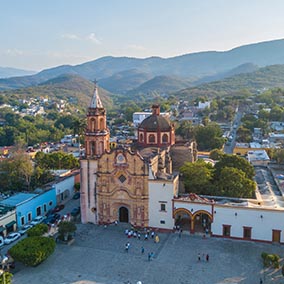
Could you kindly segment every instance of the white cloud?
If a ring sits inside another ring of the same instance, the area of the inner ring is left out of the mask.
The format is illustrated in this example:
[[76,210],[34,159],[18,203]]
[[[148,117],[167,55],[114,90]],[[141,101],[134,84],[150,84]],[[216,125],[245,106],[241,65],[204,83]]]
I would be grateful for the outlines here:
[[22,55],[25,53],[22,51],[14,48],[12,49],[8,49],[4,52],[6,55],[13,56],[17,56]]
[[81,39],[78,35],[74,34],[64,34],[63,33],[62,38],[73,40],[80,40]]
[[143,51],[148,50],[146,48],[140,45],[132,44],[126,46],[128,47],[126,48],[136,50]]
[[88,40],[96,44],[101,44],[101,41],[96,37],[95,33],[91,33],[87,36],[87,40]]

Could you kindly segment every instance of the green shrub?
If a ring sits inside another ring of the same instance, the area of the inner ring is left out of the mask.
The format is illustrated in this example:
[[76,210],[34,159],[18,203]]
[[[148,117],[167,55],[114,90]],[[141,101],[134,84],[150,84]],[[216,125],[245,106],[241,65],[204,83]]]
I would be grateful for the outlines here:
[[12,276],[13,276],[9,271],[8,273],[7,271],[3,273],[0,277],[0,284],[12,284]]
[[48,232],[48,225],[44,224],[38,224],[36,225],[32,228],[27,231],[27,236],[30,237],[41,236],[46,233]]
[[76,230],[77,229],[75,224],[73,222],[65,221],[64,221],[59,223],[58,228],[59,238],[62,240],[66,240],[64,241],[70,240],[71,236]]
[[34,237],[29,237],[24,239],[20,241],[14,246],[9,250],[10,254],[15,260],[23,263],[28,266],[36,266],[42,262],[51,255],[54,251],[56,245],[54,239],[46,237],[36,236]]
[[279,255],[275,254],[269,254],[265,252],[264,251],[261,255],[261,256],[263,260],[263,265],[266,267],[268,267],[272,265],[275,268],[279,268],[280,266],[279,262],[280,258]]

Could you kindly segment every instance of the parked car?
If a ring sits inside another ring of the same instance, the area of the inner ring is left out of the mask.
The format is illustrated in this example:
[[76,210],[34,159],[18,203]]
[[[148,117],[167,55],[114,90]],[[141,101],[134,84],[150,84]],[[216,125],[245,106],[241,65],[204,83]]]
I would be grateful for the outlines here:
[[21,237],[20,233],[16,232],[15,232],[8,234],[6,238],[4,239],[4,243],[6,244],[10,244],[12,242],[16,240]]
[[27,224],[23,226],[18,230],[18,234],[19,233],[22,235],[24,235],[29,229],[33,227],[31,224]]
[[71,212],[71,216],[77,216],[80,212],[80,207],[78,207],[74,208]]
[[33,226],[38,225],[36,224],[42,223],[45,218],[44,216],[37,216],[33,221],[32,220],[30,224]]
[[55,206],[55,208],[53,209],[53,213],[61,211],[63,208],[64,210],[65,205],[64,207],[64,204],[62,204]]
[[53,224],[60,219],[61,215],[60,217],[60,214],[56,213],[54,214],[52,214],[47,217],[43,222],[45,224]]
[[73,196],[73,199],[79,199],[80,197],[80,192],[76,192]]

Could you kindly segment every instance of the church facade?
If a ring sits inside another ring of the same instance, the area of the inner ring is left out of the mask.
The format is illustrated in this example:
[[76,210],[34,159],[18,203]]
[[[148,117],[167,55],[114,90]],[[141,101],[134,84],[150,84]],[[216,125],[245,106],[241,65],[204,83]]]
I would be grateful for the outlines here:
[[85,134],[85,157],[80,160],[81,168],[81,218],[83,223],[108,224],[117,221],[130,223],[135,226],[142,227],[152,227],[171,228],[175,225],[172,216],[167,214],[172,211],[172,201],[173,195],[178,193],[178,174],[172,174],[172,163],[169,149],[174,143],[174,129],[168,120],[161,116],[159,106],[153,106],[153,114],[145,120],[138,129],[138,149],[134,151],[127,147],[118,147],[114,149],[109,149],[109,141],[110,135],[106,123],[106,112],[99,97],[96,85],[94,95],[87,113],[87,126]]

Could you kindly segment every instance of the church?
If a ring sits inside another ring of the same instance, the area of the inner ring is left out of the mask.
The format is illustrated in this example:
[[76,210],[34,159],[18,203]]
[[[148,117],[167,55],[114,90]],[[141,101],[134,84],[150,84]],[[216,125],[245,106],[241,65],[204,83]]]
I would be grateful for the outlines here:
[[175,225],[179,225],[186,232],[193,234],[208,234],[208,236],[275,243],[284,243],[284,192],[267,194],[257,187],[255,198],[247,199],[210,196],[199,196],[193,193],[184,194],[179,179],[179,168],[185,161],[195,162],[197,158],[197,148],[195,142],[188,142],[180,144],[176,142],[174,127],[167,118],[160,115],[160,109],[158,105],[153,105],[151,115],[144,119],[137,129],[137,142],[135,147],[121,146],[110,148],[110,132],[106,122],[106,111],[99,96],[97,87],[95,84],[94,94],[87,112],[87,124],[85,132],[85,155],[80,159],[81,193],[80,201],[81,207],[81,223],[108,224],[116,222],[125,222],[137,227],[150,227],[155,229],[172,230]]
[[[85,156],[81,160],[81,218],[83,223],[108,224],[116,221],[129,223],[139,227],[173,228],[174,222],[172,215],[172,198],[178,195],[179,185],[179,177],[178,172],[173,172],[171,155],[175,140],[175,132],[174,127],[167,118],[160,115],[160,108],[157,104],[152,106],[152,115],[144,119],[138,128],[137,143],[135,150],[122,146],[110,150],[110,133],[106,121],[106,111],[99,96],[97,86],[95,86],[93,98],[87,112],[87,125],[85,133]],[[193,160],[193,151],[189,151],[187,160]]]

